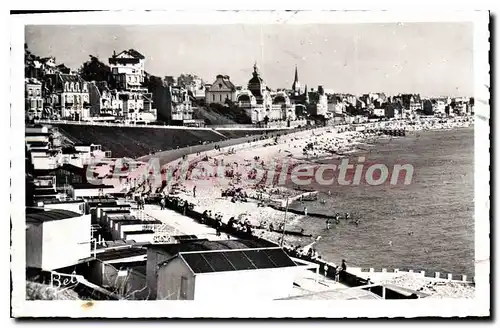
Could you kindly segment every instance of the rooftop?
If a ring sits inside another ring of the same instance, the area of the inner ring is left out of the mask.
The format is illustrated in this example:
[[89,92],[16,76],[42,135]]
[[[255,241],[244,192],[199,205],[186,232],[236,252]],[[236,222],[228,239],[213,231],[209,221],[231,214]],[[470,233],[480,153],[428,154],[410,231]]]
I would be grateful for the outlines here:
[[297,267],[294,261],[280,248],[267,248],[264,249],[227,250],[179,253],[179,255],[191,269],[195,274],[199,274],[217,272],[263,269],[293,267]]
[[114,188],[113,186],[109,185],[105,185],[103,184],[99,185],[88,183],[73,183],[75,184],[71,184],[74,190],[75,189],[107,189]]
[[147,250],[145,248],[137,247],[125,247],[121,248],[108,250],[96,254],[96,258],[102,261],[108,261],[133,257],[145,255],[147,254]]
[[141,224],[145,225],[156,224],[161,224],[161,221],[155,220],[143,220],[135,219],[124,217],[113,217],[109,219],[112,220],[115,222],[120,223],[120,225],[130,225]]
[[147,234],[151,234],[155,232],[152,230],[141,230],[139,231],[127,231],[123,233],[126,235],[132,235]]
[[117,54],[113,54],[110,60],[113,59],[127,59],[125,58],[127,57],[123,58],[123,55],[127,55],[133,58],[138,59],[145,59],[144,55],[141,54],[141,53],[134,49],[130,49],[128,50],[124,50],[121,52]]
[[31,213],[26,215],[26,223],[40,223],[59,220],[62,220],[81,216],[82,215],[71,211],[58,209],[54,209],[56,210],[52,210],[35,213]]
[[274,247],[278,246],[270,242],[264,241],[247,240],[240,239],[236,240],[218,240],[212,241],[204,240],[184,242],[173,244],[154,244],[148,245],[148,247],[156,250],[160,250],[172,255],[172,256],[182,252],[205,251],[238,249],[253,248]]

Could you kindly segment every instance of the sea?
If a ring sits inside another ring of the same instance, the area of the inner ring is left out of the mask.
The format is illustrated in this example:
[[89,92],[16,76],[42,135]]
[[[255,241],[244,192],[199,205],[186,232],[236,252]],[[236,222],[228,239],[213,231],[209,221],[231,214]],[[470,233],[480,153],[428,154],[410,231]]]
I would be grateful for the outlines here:
[[380,163],[389,167],[399,163],[410,163],[414,169],[411,183],[407,185],[401,183],[394,186],[386,184],[378,186],[363,184],[355,186],[349,185],[315,186],[320,192],[316,201],[294,202],[289,207],[301,210],[306,206],[309,213],[336,214],[349,212],[351,216],[360,219],[358,227],[352,221],[340,220],[339,224],[332,223],[330,230],[326,229],[326,219],[307,216],[291,224],[321,238],[314,246],[322,257],[338,265],[344,258],[348,266],[381,269],[381,268],[435,272],[474,276],[474,132],[472,127],[441,131],[418,131],[407,137],[381,139],[360,145],[361,151],[348,155],[354,164],[359,156],[364,156],[367,163]]

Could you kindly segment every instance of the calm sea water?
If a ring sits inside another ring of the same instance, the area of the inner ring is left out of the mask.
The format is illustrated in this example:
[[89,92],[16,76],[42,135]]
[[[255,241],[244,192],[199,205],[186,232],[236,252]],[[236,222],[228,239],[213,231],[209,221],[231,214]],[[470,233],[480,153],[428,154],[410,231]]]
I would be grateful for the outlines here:
[[323,236],[316,246],[322,257],[339,264],[344,258],[350,266],[409,269],[435,271],[446,273],[474,275],[474,132],[472,128],[447,131],[425,131],[409,137],[378,141],[363,148],[368,149],[354,156],[352,162],[356,163],[357,156],[366,156],[366,162],[384,163],[389,167],[396,163],[411,163],[415,169],[411,185],[383,186],[347,186],[317,187],[320,192],[318,201],[290,204],[295,208],[307,207],[310,212],[335,214],[349,212],[352,216],[361,218],[359,226],[341,219],[338,225],[332,224],[331,230],[326,230],[325,220],[318,218],[305,218],[294,224],[311,234]]

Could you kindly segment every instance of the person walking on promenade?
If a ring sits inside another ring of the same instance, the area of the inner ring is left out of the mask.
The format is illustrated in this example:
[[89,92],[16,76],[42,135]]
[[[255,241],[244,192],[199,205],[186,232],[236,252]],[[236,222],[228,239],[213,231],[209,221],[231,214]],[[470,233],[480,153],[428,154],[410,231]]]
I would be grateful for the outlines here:
[[347,266],[346,265],[345,259],[343,259],[341,265],[341,276],[342,280],[345,280]]
[[324,269],[324,277],[326,281],[328,273],[329,268],[327,264],[325,262]]
[[220,218],[219,216],[216,220],[216,236],[221,236],[221,229],[222,223]]
[[160,209],[163,210],[164,210],[165,206],[165,199],[162,197],[160,201]]
[[339,275],[340,277],[340,271],[341,271],[339,267],[337,267],[339,266],[335,267],[335,281],[338,282],[339,282],[340,278]]
[[193,197],[196,198],[196,186],[194,186],[193,189]]

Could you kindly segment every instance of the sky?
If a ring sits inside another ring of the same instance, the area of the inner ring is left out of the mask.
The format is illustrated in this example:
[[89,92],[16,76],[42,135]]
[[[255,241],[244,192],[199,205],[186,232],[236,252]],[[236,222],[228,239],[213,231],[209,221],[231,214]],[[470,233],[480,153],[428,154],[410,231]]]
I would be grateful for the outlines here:
[[258,65],[263,79],[271,89],[291,88],[296,64],[301,84],[315,89],[320,85],[333,92],[359,94],[371,92],[384,92],[390,95],[401,93],[418,93],[424,96],[472,96],[474,83],[473,68],[473,23],[381,23],[375,24],[352,24],[304,25],[292,24],[258,25],[86,25],[71,26],[67,25],[50,26],[46,25],[26,26],[25,35],[29,50],[40,56],[56,56],[56,61],[76,70],[93,54],[106,63],[113,52],[133,48],[142,53],[146,58],[146,71],[157,76],[177,76],[183,73],[197,74],[208,83],[214,82],[216,74],[228,75],[235,85],[246,86],[252,75],[254,61]]

